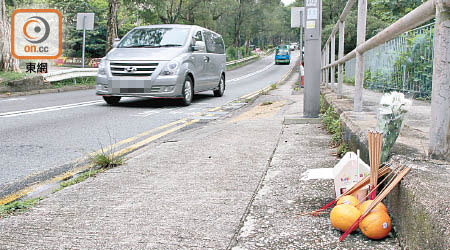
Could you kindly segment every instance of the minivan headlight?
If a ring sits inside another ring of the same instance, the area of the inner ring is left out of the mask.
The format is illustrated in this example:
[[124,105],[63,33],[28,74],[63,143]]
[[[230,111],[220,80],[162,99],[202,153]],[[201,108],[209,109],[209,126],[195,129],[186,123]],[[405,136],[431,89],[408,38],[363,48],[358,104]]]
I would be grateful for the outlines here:
[[161,75],[172,75],[177,74],[180,67],[180,62],[177,60],[173,60],[166,64],[165,68],[161,71]]
[[102,58],[98,66],[98,74],[101,75],[105,75],[106,73],[106,59],[104,58]]

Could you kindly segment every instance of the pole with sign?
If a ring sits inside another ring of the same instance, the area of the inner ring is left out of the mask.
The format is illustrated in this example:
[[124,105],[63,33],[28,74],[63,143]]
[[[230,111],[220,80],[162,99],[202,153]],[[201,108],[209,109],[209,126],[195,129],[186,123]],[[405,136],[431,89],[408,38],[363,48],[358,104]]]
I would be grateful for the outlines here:
[[82,55],[82,66],[84,69],[85,65],[85,34],[86,30],[93,30],[94,28],[94,13],[77,13],[77,20],[76,29],[79,30],[83,30],[83,36]]
[[302,55],[303,43],[303,37],[304,17],[304,7],[292,7],[291,10],[291,28],[300,28],[300,38],[299,42],[300,54],[300,61],[303,61]]
[[[304,13],[304,7],[292,7],[291,10],[291,28],[295,28],[299,27],[300,29],[299,52],[300,50],[300,61],[303,65],[303,39]],[[300,68],[299,81],[299,89],[302,85],[301,84],[302,73],[301,75],[301,70]]]
[[320,110],[320,83],[321,63],[320,59],[321,51],[321,14],[322,0],[305,0],[306,23],[305,28],[305,61],[304,65],[305,69],[304,100],[304,117],[314,118],[318,117]]

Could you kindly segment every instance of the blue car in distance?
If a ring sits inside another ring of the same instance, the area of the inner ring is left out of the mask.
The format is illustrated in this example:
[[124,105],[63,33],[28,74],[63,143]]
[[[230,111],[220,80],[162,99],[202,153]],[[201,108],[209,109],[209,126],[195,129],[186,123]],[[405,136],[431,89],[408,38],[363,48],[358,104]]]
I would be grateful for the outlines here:
[[286,64],[290,64],[290,50],[288,45],[280,45],[276,47],[275,56],[275,64],[282,64],[280,63]]

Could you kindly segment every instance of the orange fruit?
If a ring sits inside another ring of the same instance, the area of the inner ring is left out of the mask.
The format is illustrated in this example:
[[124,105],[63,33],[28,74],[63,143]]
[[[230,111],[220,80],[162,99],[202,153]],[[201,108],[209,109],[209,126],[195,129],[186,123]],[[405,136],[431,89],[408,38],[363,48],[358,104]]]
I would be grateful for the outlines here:
[[347,204],[341,204],[336,206],[332,209],[332,210],[330,214],[330,219],[331,223],[334,227],[339,229],[344,232],[349,228],[350,228],[355,221],[361,216],[361,212],[355,207],[351,205]]
[[[366,212],[365,211],[368,207],[373,201],[374,200],[366,200],[368,201],[364,201],[361,205],[360,203],[357,207],[360,211],[362,213]],[[372,212],[381,211],[388,212],[386,206],[381,202],[380,202],[370,211]]]
[[364,235],[371,239],[382,239],[386,237],[390,231],[391,229],[391,220],[387,212],[381,211],[375,211],[377,212],[372,212],[370,213],[360,222],[359,227]]
[[337,201],[337,205],[344,204],[352,205],[353,206],[357,206],[360,202],[357,198],[351,195],[347,195],[342,197]]

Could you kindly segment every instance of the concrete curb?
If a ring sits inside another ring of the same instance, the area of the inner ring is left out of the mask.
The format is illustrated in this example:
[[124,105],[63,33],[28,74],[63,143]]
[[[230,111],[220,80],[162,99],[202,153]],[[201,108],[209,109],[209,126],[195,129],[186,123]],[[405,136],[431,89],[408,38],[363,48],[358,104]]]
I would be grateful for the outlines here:
[[286,125],[297,124],[321,124],[322,120],[321,118],[308,118],[297,116],[285,116],[284,118],[284,122],[282,122]]
[[[395,163],[414,167],[411,171],[384,201],[388,207],[393,221],[393,227],[403,248],[408,249],[450,249],[450,196],[450,188],[447,183],[450,178],[450,162],[439,162],[421,158],[419,154],[405,152],[401,152],[391,157],[387,164]],[[352,100],[337,99],[335,94],[326,89],[322,89],[321,93],[327,105],[332,105],[336,112],[340,114],[342,124],[344,128],[344,139],[353,151],[360,149],[362,159],[368,163],[369,157],[367,135],[367,130],[375,125],[372,112],[352,113]],[[397,147],[409,147],[406,145],[397,143]]]

